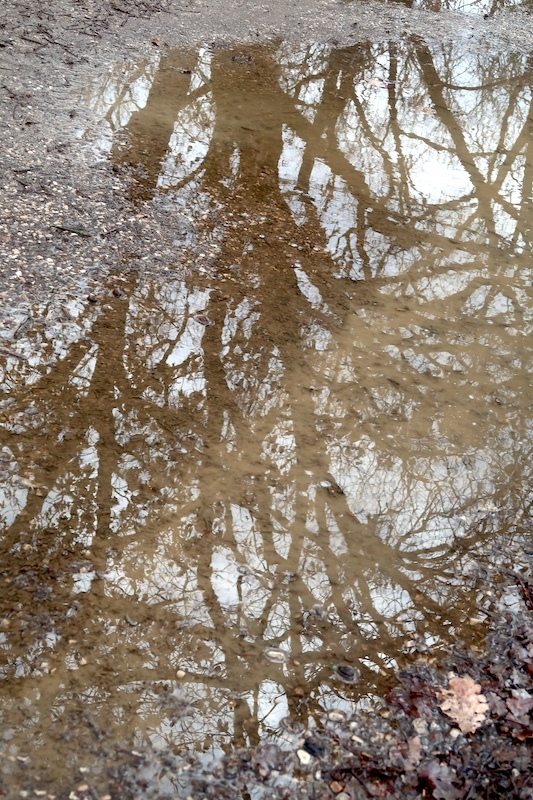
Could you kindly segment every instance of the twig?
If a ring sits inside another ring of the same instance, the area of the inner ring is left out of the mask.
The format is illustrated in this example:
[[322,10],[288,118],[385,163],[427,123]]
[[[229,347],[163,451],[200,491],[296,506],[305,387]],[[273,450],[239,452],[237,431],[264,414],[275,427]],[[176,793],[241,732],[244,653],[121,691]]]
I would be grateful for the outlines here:
[[59,230],[59,231],[73,233],[79,236],[88,238],[91,237],[91,234],[83,229],[69,226],[56,224],[53,224],[49,227]]
[[21,39],[27,42],[36,44],[40,47],[46,47],[47,42],[42,42],[23,35],[21,35]]
[[528,581],[517,571],[507,568],[501,568],[502,572],[506,573],[515,580],[515,582],[522,590],[526,604],[529,608],[529,609],[533,611],[533,594]]
[[123,225],[116,227],[100,233],[100,238],[104,238],[114,233],[119,232],[123,230],[128,226],[126,225]]
[[27,361],[27,358],[24,356],[8,349],[3,347],[0,347],[0,355],[3,355],[9,358],[14,358],[23,361]]

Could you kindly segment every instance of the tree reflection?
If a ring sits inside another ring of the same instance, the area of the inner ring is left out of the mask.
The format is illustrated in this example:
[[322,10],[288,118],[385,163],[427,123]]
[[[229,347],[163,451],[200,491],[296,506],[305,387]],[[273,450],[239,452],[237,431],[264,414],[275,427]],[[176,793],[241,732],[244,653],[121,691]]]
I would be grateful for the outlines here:
[[[529,356],[523,343],[532,321],[526,290],[527,197],[531,189],[531,65],[523,55],[468,53],[459,43],[431,49],[417,42],[403,45],[360,45],[340,50],[327,45],[203,49],[196,55],[170,53],[119,80],[108,76],[91,86],[91,103],[101,116],[96,141],[120,169],[135,164],[130,196],[136,204],[158,197],[191,217],[174,273],[131,280],[99,310],[71,315],[63,327],[67,341],[46,364],[9,361],[2,380],[15,393],[3,423],[5,624],[2,640],[13,701],[4,703],[5,721],[17,727],[20,701],[44,672],[47,690],[34,699],[34,747],[41,729],[81,701],[91,725],[126,737],[133,727],[151,742],[203,747],[260,739],[289,714],[304,721],[333,704],[359,702],[381,688],[398,659],[418,646],[442,650],[464,632],[464,622],[482,600],[473,563],[520,534],[528,513],[529,449],[525,387]],[[354,666],[357,681],[343,684],[332,667],[340,663]],[[266,648],[281,648],[279,664],[265,658]],[[193,275],[179,268],[195,261]]]
[[518,8],[528,9],[530,6],[530,0],[525,0],[517,2],[513,0],[399,0],[401,3],[409,8],[419,8],[428,11],[436,12],[445,11],[450,11],[469,14],[478,16],[483,15],[485,19],[492,16],[500,11],[507,10],[514,11]]

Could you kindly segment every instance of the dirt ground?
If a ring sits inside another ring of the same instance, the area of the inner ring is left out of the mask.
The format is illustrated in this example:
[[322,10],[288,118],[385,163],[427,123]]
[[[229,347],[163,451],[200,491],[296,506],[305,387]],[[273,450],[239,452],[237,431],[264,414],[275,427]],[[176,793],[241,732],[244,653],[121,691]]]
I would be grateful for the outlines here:
[[[177,214],[147,206],[138,214],[127,201],[124,186],[108,163],[85,157],[79,137],[91,113],[77,103],[75,89],[85,84],[90,73],[121,60],[140,61],[157,49],[193,46],[199,42],[287,40],[333,41],[340,46],[367,40],[395,40],[415,36],[430,42],[462,37],[476,50],[511,48],[523,52],[533,51],[532,16],[523,10],[501,11],[487,17],[410,9],[399,4],[313,0],[288,4],[279,0],[262,5],[238,2],[140,2],[136,0],[38,3],[33,0],[12,0],[2,5],[0,20],[0,125],[2,140],[2,191],[0,199],[0,256],[3,266],[0,278],[0,296],[2,303],[0,338],[10,339],[34,302],[69,291],[83,298],[103,285],[107,274],[125,266],[124,252],[129,267],[141,266],[144,271],[163,269],[174,261],[174,241],[184,222]],[[65,236],[58,226],[79,226],[91,236]]]
[[[510,48],[533,53],[533,19],[526,11],[503,11],[489,17],[441,14],[384,3],[313,0],[288,4],[283,0],[260,4],[215,0],[146,2],[142,0],[60,0],[46,4],[32,0],[7,0],[0,13],[0,125],[2,141],[2,177],[0,243],[0,344],[8,349],[29,307],[74,293],[89,304],[104,289],[110,275],[126,269],[163,270],[174,261],[176,232],[185,221],[161,207],[132,208],[121,180],[107,163],[86,159],[77,134],[90,112],[74,105],[72,89],[103,64],[142,59],[156,48],[191,46],[201,41],[254,39],[333,40],[340,44],[366,40],[398,39],[415,35],[428,41],[464,37],[474,49]],[[95,744],[104,767],[107,794],[83,779],[76,786],[60,787],[48,798],[161,798],[165,797],[270,798],[435,798],[439,800],[506,798],[533,800],[532,742],[533,736],[533,596],[527,578],[519,574],[503,576],[492,606],[484,609],[490,631],[485,652],[454,652],[445,664],[434,664],[428,654],[398,676],[398,684],[384,700],[378,715],[330,716],[319,730],[293,730],[293,749],[282,750],[272,743],[232,753],[213,766],[186,754],[107,749],[104,742]],[[26,764],[14,762],[1,778],[0,797],[39,797]],[[91,233],[91,237],[61,235],[61,226],[74,226]],[[471,679],[471,683],[453,684],[457,677]],[[515,599],[511,607],[506,602],[510,592]]]

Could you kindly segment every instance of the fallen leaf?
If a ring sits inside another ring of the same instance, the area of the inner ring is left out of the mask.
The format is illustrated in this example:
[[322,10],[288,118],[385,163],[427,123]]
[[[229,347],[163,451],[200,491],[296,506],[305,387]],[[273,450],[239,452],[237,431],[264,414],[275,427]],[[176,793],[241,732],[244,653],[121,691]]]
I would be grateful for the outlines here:
[[413,736],[407,743],[403,742],[394,743],[390,748],[389,753],[391,764],[406,771],[412,771],[420,763],[422,750],[421,741],[418,736]]
[[516,739],[523,742],[529,739],[533,739],[533,728],[527,728],[523,727],[519,729],[517,728],[511,729],[511,735]]
[[511,714],[519,720],[525,723],[529,721],[526,716],[533,708],[533,698],[529,693],[524,690],[513,690],[513,697],[507,699],[506,704]]
[[493,692],[486,692],[486,698],[489,704],[490,709],[493,715],[502,717],[506,715],[508,711],[507,707],[504,700],[497,694]]
[[495,758],[498,762],[503,763],[509,763],[514,761],[517,756],[517,752],[516,748],[507,747],[503,747],[492,751],[492,758]]
[[452,769],[433,758],[419,773],[419,778],[425,780],[431,789],[434,800],[456,800],[463,795],[452,783],[453,778],[456,777]]
[[457,677],[450,680],[449,689],[441,692],[442,701],[440,705],[441,710],[457,724],[463,733],[470,733],[475,731],[484,723],[489,706],[486,699],[481,692],[481,686],[469,677]]
[[416,766],[420,763],[422,749],[420,737],[416,736],[411,738],[408,742],[408,764],[407,769],[412,768]]

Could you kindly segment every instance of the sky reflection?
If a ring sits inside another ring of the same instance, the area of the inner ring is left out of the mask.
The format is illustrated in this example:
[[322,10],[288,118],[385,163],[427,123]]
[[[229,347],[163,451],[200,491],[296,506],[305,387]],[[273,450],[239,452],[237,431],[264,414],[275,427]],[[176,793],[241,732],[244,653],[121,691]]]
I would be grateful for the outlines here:
[[[359,45],[343,50],[319,45],[200,50],[190,74],[172,53],[93,78],[84,95],[96,121],[82,134],[96,157],[136,165],[130,186],[132,203],[167,202],[191,222],[176,248],[176,271],[161,276],[138,274],[96,309],[74,309],[56,326],[46,362],[7,359],[0,378],[12,401],[3,407],[1,511],[9,597],[4,597],[3,674],[19,701],[39,680],[50,689],[35,702],[35,718],[26,730],[38,751],[39,733],[83,692],[97,726],[159,742],[207,749],[284,732],[280,721],[289,714],[305,722],[331,708],[363,704],[381,690],[400,660],[418,649],[441,653],[455,640],[477,634],[464,624],[486,601],[478,561],[497,566],[504,545],[515,560],[529,526],[531,443],[527,381],[532,359],[527,344],[532,314],[525,246],[530,226],[526,203],[531,183],[531,144],[526,135],[532,99],[528,60],[519,54],[472,53],[460,42],[431,48],[416,43]],[[342,684],[332,667],[353,664],[358,676],[353,685]],[[1,706],[7,725],[21,726],[15,701]],[[38,386],[29,405],[27,387]],[[281,651],[279,664],[266,655]]]

